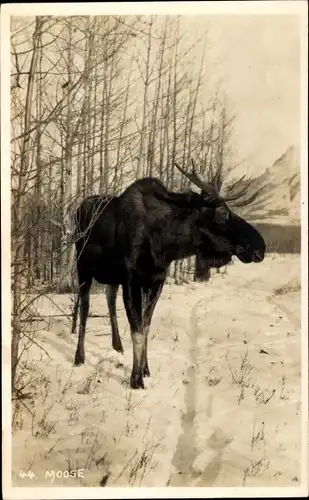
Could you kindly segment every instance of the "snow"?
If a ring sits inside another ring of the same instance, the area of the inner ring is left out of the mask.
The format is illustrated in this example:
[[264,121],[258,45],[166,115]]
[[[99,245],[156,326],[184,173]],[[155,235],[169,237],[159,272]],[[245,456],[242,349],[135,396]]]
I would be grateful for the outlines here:
[[[65,318],[54,319],[47,324],[41,323],[35,339],[45,351],[34,345],[23,357],[23,376],[33,384],[34,401],[24,400],[32,414],[21,404],[14,425],[12,458],[13,486],[91,486],[138,486],[297,486],[300,480],[301,362],[300,301],[300,256],[268,255],[261,264],[244,265],[237,261],[224,273],[214,273],[209,283],[192,283],[181,286],[166,285],[155,311],[149,336],[149,363],[151,377],[145,380],[145,390],[132,391],[129,387],[129,378],[132,366],[132,349],[128,326],[120,293],[117,304],[120,330],[125,352],[123,357],[112,350],[108,318],[88,318],[86,337],[86,364],[81,367],[73,367],[77,337],[70,334],[70,321]],[[38,306],[41,314],[48,315],[70,310],[71,300],[67,294],[41,297]],[[106,299],[102,294],[92,294],[91,299],[91,313],[107,315]],[[67,470],[79,470],[82,477],[62,477]],[[33,471],[35,478],[21,477],[20,472]]]

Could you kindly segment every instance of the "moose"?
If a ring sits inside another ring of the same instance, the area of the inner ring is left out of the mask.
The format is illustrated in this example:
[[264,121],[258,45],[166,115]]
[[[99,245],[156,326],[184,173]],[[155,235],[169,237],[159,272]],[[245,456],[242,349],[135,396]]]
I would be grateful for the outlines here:
[[80,322],[75,361],[77,367],[85,362],[85,333],[89,307],[90,290],[93,278],[100,283],[107,285],[107,300],[112,329],[112,345],[115,350],[124,353],[118,329],[116,313],[116,298],[118,289],[121,284],[126,314],[129,322],[133,347],[133,364],[130,381],[131,389],[144,388],[143,378],[150,375],[147,356],[148,334],[154,310],[160,295],[172,261],[199,254],[209,261],[211,267],[228,264],[234,255],[243,263],[258,263],[263,261],[266,248],[263,237],[254,227],[230,209],[228,203],[240,206],[251,203],[259,193],[254,193],[249,199],[241,201],[247,188],[239,188],[240,180],[230,187],[227,196],[221,196],[222,177],[220,169],[207,183],[198,176],[192,159],[192,171],[188,172],[175,163],[178,170],[200,189],[200,194],[190,190],[181,193],[168,190],[161,181],[153,177],[146,177],[135,181],[118,196],[91,196],[84,199],[76,211],[74,235],[76,247],[77,271],[79,290],[78,300],[73,311],[73,332],[76,326],[77,316],[80,307]]

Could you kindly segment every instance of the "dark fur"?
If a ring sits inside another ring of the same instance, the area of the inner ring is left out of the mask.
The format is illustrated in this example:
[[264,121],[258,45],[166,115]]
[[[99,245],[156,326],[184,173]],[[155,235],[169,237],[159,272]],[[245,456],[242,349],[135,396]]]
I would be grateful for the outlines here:
[[235,254],[243,263],[258,262],[264,259],[265,245],[263,238],[256,229],[231,211],[221,200],[204,193],[198,194],[192,191],[184,193],[169,192],[159,180],[152,178],[144,178],[133,183],[118,197],[108,197],[93,196],[85,199],[77,210],[76,217],[76,235],[77,266],[81,300],[79,337],[75,360],[77,366],[85,361],[84,342],[86,322],[89,310],[89,296],[92,279],[107,285],[107,298],[112,326],[112,339],[114,349],[123,353],[122,343],[118,331],[115,306],[118,287],[122,285],[125,308],[130,325],[133,344],[133,367],[131,377],[131,388],[144,387],[143,376],[149,375],[147,356],[147,336],[154,308],[162,290],[171,262],[199,253],[209,260],[211,266],[226,265]]

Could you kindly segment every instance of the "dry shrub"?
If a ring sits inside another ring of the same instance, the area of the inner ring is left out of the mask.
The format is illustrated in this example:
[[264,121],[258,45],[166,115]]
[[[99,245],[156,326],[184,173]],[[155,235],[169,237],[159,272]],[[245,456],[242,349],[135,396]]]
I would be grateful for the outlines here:
[[276,296],[284,295],[293,292],[297,292],[301,290],[301,285],[299,280],[298,279],[294,279],[289,281],[284,285],[275,289],[272,293]]

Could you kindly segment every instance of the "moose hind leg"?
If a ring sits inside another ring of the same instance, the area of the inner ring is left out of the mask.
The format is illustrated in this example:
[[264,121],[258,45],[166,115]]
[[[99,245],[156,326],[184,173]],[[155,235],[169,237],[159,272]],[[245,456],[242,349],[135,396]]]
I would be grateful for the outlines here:
[[133,346],[133,366],[131,374],[130,385],[132,389],[144,388],[142,364],[143,354],[145,347],[144,348],[145,337],[143,332],[142,315],[142,290],[138,283],[132,280],[130,280],[123,285],[123,297],[126,311],[131,330],[131,335]]
[[148,357],[147,353],[148,341],[148,337],[150,325],[155,307],[159,298],[161,294],[164,283],[164,280],[155,283],[149,288],[144,290],[144,294],[145,308],[143,316],[144,333],[145,337],[143,348],[142,361],[142,368],[143,376],[150,377],[150,372],[148,364]]
[[77,319],[79,306],[80,298],[79,291],[74,304],[74,305],[72,317],[72,323],[71,334],[75,334],[76,333]]
[[119,333],[117,318],[116,305],[117,293],[120,285],[108,285],[106,289],[106,295],[109,313],[110,320],[112,331],[112,345],[114,350],[123,354],[124,351]]
[[92,279],[89,278],[80,285],[80,317],[79,334],[78,343],[75,356],[75,360],[74,364],[77,366],[85,363],[85,349],[84,347],[85,337],[86,324],[89,312],[89,305],[90,291]]
[[150,372],[148,364],[147,350],[148,342],[149,327],[144,327],[144,335],[145,337],[143,346],[142,359],[142,369],[143,377],[150,377]]

